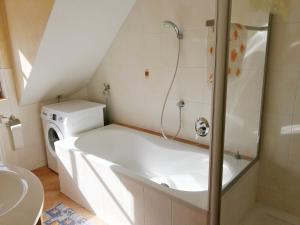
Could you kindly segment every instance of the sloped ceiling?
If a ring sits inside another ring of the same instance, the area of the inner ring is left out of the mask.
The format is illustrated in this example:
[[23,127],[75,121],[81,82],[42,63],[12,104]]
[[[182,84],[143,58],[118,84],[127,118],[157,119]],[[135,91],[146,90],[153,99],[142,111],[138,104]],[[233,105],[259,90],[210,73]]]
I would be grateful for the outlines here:
[[135,1],[136,0],[56,0],[49,18],[47,26],[45,30],[34,62],[30,68],[29,75],[20,97],[20,104],[32,104],[44,100],[53,98],[59,95],[67,95],[75,92],[86,85],[89,80],[93,75],[108,49],[126,17],[129,13]]

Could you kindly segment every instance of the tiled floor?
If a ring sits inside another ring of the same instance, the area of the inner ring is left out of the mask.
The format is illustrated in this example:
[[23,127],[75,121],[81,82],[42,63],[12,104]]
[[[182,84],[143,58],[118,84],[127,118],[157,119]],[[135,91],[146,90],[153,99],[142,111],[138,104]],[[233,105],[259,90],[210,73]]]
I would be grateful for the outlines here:
[[78,213],[84,217],[90,220],[93,225],[105,225],[105,223],[103,222],[93,214],[88,211],[63,194],[59,191],[59,182],[58,175],[46,167],[44,167],[33,171],[33,173],[37,175],[40,179],[44,187],[45,195],[45,197],[44,210],[48,209],[60,202],[64,203],[65,206],[73,209]]
[[241,225],[300,225],[300,218],[297,217],[280,210],[273,208],[267,206],[259,203],[258,202],[255,206],[244,219],[240,224]]

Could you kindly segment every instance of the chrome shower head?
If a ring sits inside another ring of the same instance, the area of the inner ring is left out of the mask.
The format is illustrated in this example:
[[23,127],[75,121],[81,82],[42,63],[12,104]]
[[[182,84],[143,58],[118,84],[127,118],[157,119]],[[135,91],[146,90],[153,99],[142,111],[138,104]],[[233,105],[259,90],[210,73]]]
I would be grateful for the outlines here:
[[174,22],[166,20],[166,21],[163,22],[164,25],[168,27],[172,27],[175,31],[178,39],[183,39],[183,35],[180,31],[178,27]]

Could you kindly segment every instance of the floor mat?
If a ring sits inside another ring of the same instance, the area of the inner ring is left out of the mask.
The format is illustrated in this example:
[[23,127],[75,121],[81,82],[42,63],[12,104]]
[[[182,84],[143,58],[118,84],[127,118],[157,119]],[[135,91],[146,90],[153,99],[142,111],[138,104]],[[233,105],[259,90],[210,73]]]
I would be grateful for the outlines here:
[[92,225],[87,219],[76,213],[73,209],[65,207],[63,203],[60,203],[50,209],[45,211],[43,214],[44,221],[44,225]]

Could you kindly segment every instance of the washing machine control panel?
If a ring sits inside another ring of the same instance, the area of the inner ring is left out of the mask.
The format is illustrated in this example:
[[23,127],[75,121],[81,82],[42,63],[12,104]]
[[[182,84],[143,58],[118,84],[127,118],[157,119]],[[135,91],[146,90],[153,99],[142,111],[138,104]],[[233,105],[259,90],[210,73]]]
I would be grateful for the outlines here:
[[58,114],[46,111],[44,111],[43,110],[42,115],[45,119],[49,121],[53,121],[63,123],[64,119],[63,116],[62,116]]

